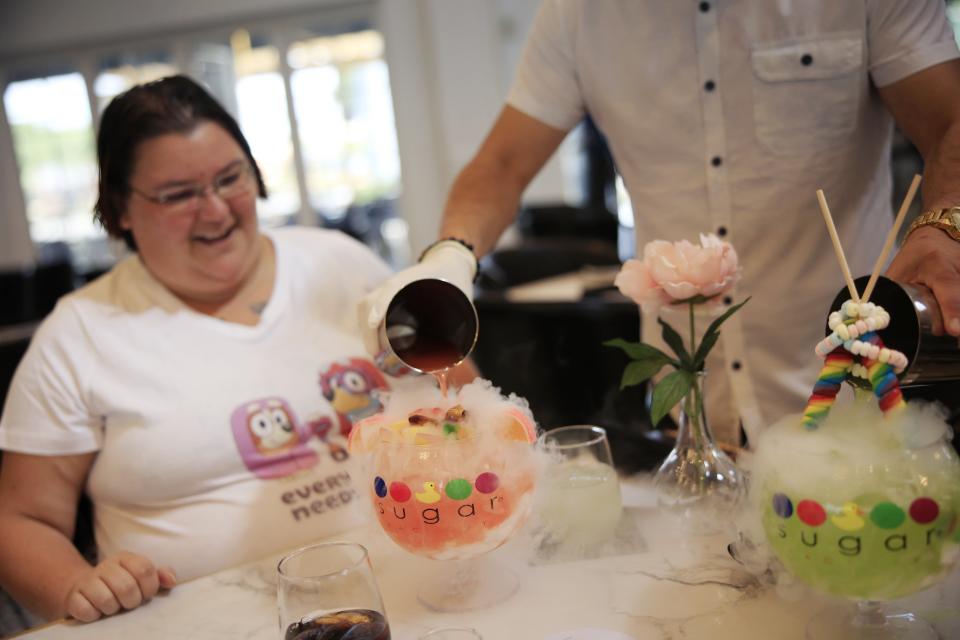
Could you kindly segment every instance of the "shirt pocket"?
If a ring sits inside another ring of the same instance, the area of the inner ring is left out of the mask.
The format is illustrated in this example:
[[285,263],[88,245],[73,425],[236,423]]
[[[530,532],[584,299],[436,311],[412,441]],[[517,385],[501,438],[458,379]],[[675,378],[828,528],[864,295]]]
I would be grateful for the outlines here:
[[862,33],[818,37],[802,41],[756,45],[751,50],[753,73],[754,120],[756,135],[761,145],[773,153],[786,154],[824,150],[838,143],[838,139],[850,134],[857,125],[864,61],[864,46]]

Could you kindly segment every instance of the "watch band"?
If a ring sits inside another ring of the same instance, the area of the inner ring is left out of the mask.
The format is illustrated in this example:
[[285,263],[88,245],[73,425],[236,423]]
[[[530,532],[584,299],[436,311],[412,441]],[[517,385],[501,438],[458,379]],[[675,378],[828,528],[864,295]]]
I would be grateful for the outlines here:
[[960,241],[960,206],[953,206],[955,207],[924,211],[912,222],[904,237],[905,240],[912,232],[921,227],[926,226],[932,226],[941,230],[948,234],[953,240]]

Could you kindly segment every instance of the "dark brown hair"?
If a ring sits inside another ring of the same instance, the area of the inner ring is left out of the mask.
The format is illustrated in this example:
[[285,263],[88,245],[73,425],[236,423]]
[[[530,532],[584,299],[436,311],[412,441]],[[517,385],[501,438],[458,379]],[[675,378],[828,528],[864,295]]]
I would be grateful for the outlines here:
[[254,172],[260,197],[265,198],[267,194],[261,173],[252,155],[249,145],[234,118],[198,83],[184,75],[174,75],[152,82],[135,86],[114,98],[103,112],[97,137],[97,152],[99,167],[98,199],[95,208],[95,218],[111,237],[122,238],[130,249],[137,250],[132,234],[122,228],[120,221],[131,192],[129,181],[133,168],[135,153],[139,145],[148,139],[171,133],[187,134],[202,122],[212,122],[221,126],[237,143],[243,151]]

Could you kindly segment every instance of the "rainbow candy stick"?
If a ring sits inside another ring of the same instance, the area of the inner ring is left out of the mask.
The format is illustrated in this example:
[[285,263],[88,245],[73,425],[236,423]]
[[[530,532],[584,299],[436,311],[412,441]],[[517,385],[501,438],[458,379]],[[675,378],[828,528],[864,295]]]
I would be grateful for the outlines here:
[[[874,349],[868,350],[864,344],[855,345],[853,340],[847,340],[825,355],[825,361],[804,412],[801,422],[808,429],[814,429],[825,419],[833,405],[843,381],[852,374],[854,364],[858,361],[865,369],[872,389],[882,412],[887,416],[905,407],[906,403],[902,395],[897,377],[897,366],[903,368],[906,359],[896,351],[892,357],[897,359],[898,363],[882,362],[865,354],[866,351],[872,351],[872,356],[884,349],[884,343],[875,330],[860,334],[858,342],[870,345]],[[818,354],[822,354],[833,341],[825,340],[817,348]],[[847,319],[845,325],[853,324],[853,320]],[[847,331],[838,325],[837,329]],[[860,354],[851,353],[848,348]]]
[[854,363],[854,357],[841,346],[835,349],[826,356],[825,361],[806,407],[802,420],[802,424],[809,429],[815,429],[827,415],[834,402],[843,382],[849,374],[850,369]]
[[[870,383],[874,393],[878,399],[878,403],[882,411],[886,416],[892,412],[906,407],[906,403],[902,395],[896,373],[890,364],[867,358],[863,358],[862,364],[867,368]],[[860,338],[883,349],[884,344],[881,338],[874,332]]]

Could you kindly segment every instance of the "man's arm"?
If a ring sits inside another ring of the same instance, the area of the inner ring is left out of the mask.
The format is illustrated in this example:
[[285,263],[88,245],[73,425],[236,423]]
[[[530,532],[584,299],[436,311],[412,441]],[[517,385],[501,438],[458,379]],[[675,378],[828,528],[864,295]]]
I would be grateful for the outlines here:
[[493,248],[500,236],[515,218],[523,191],[564,139],[567,132],[552,127],[510,106],[506,106],[475,156],[458,175],[449,194],[443,216],[440,237],[457,237],[473,244],[477,255],[482,256]]
[[[880,89],[880,95],[903,131],[921,152],[925,162],[922,198],[924,211],[960,205],[960,60],[952,60],[926,69]],[[906,240],[887,271],[887,276],[898,281],[923,284],[932,290],[939,304],[945,327],[950,334],[960,337],[960,244],[938,229],[928,227],[915,230]]]

